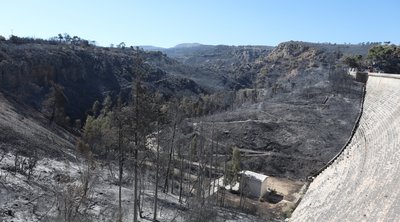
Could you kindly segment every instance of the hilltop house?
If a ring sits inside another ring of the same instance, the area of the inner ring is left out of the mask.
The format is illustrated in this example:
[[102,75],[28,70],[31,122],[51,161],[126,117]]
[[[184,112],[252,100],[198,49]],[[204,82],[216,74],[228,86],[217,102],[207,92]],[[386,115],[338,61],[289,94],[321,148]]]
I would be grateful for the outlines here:
[[240,186],[240,190],[242,191],[244,195],[246,195],[250,197],[261,198],[267,193],[267,180],[268,176],[254,172],[250,171],[241,171],[240,173],[241,177],[240,182],[241,180]]

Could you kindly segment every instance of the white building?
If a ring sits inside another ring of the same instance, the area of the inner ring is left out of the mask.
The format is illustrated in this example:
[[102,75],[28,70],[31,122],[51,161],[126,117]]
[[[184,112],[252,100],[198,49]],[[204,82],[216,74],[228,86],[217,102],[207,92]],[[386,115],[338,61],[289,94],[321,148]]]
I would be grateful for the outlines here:
[[261,198],[267,193],[267,180],[268,176],[254,172],[250,171],[242,171],[240,172],[241,176],[240,190],[242,190],[244,195],[246,195],[250,197]]

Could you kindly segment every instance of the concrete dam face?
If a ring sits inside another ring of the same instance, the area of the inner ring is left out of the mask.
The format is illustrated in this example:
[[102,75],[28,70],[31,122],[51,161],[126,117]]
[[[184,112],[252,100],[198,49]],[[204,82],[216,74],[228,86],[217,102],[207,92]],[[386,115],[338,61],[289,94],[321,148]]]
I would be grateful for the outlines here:
[[363,113],[360,120],[359,126],[350,143],[341,155],[311,183],[304,197],[292,215],[291,221],[400,221],[400,75],[370,74],[367,82]]

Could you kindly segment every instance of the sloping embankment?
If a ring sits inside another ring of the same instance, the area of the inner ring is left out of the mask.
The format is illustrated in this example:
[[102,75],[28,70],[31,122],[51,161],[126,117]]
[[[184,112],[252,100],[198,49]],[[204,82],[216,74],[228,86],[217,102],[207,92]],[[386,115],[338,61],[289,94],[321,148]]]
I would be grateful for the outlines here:
[[6,153],[11,151],[14,153],[18,152],[23,155],[36,151],[39,157],[49,157],[74,160],[74,151],[75,137],[64,129],[54,124],[49,124],[47,119],[40,113],[34,109],[16,101],[8,95],[3,94],[0,90],[0,154],[3,150]]
[[370,75],[367,85],[364,107],[359,127],[347,148],[332,165],[322,172],[311,184],[305,196],[292,215],[292,221],[396,221],[400,216],[400,96],[400,75]]

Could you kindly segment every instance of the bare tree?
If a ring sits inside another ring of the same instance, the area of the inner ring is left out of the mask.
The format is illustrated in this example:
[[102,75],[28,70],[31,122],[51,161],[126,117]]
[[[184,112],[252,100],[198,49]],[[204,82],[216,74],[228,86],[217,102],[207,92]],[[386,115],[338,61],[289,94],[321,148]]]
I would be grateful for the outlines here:
[[175,103],[172,104],[175,112],[173,120],[172,134],[171,143],[168,156],[167,170],[164,185],[163,191],[165,194],[168,190],[169,183],[169,179],[171,179],[171,193],[173,193],[173,174],[174,168],[173,164],[174,160],[174,146],[176,129],[178,118],[178,111]]
[[[134,212],[133,221],[136,222],[140,206],[139,184],[139,150],[142,153],[146,153],[146,137],[150,132],[150,123],[154,121],[153,104],[153,98],[147,91],[143,83],[143,79],[145,78],[146,72],[143,66],[143,60],[140,53],[141,53],[139,49],[137,49],[137,53],[134,59],[134,71],[136,76],[132,93],[133,105],[133,109],[132,121],[129,121],[132,123],[133,137],[133,144],[134,142],[133,151],[134,179]],[[142,163],[143,161],[146,159],[142,159]],[[141,218],[143,216],[140,214]]]
[[213,167],[212,169],[213,164],[213,160],[214,144],[214,123],[212,123],[211,136],[211,145],[210,147],[211,149],[209,153],[209,165],[208,174],[209,179],[208,188],[208,195],[211,196],[214,191],[213,189],[211,193],[211,191],[212,185],[211,187],[213,175]]
[[161,95],[157,94],[155,96],[155,103],[156,123],[156,134],[157,132],[156,139],[156,158],[155,163],[156,167],[155,180],[154,204],[153,211],[153,221],[157,221],[158,203],[158,193],[160,165],[160,143],[161,125],[166,122],[166,118],[163,111],[163,107],[161,101],[162,100]]
[[178,153],[178,157],[180,160],[180,174],[179,191],[179,203],[182,203],[182,199],[183,185],[183,180],[184,176],[183,171],[183,157],[181,151],[182,153],[181,149],[181,145],[180,144],[178,151],[179,149]]
[[134,111],[135,119],[134,117],[135,124],[136,130],[135,128],[134,139],[135,146],[134,149],[134,202],[134,212],[133,221],[136,222],[138,221],[138,166],[138,161],[139,137],[138,133],[139,127],[139,107],[140,103],[141,83],[142,73],[140,65],[141,66],[143,62],[143,61],[139,54],[139,50],[137,50],[137,55],[134,62],[134,67],[136,74],[135,88],[134,95],[134,107],[135,107]]
[[158,198],[158,192],[159,176],[160,158],[160,111],[158,108],[157,113],[157,136],[156,160],[156,164],[155,185],[154,203],[153,214],[153,220],[156,221],[157,221],[157,216]]
[[[88,213],[89,208],[93,203],[93,199],[92,197],[94,185],[96,184],[96,175],[93,171],[95,168],[93,160],[92,162],[91,153],[86,153],[88,154],[84,154],[85,158],[84,166],[80,179],[75,183],[71,183],[64,187],[57,186],[53,188],[53,192],[56,198],[59,214],[57,221],[73,222],[76,221],[89,221],[93,220]],[[79,143],[78,146],[86,146],[84,147],[77,147],[80,149],[84,149],[88,148],[87,144]]]
[[117,155],[118,163],[118,169],[119,173],[118,180],[118,221],[122,221],[123,216],[122,211],[122,192],[123,172],[124,168],[125,156],[124,131],[126,119],[122,109],[122,104],[119,102],[116,108],[113,112],[112,118],[112,122],[114,126],[113,128],[115,131],[117,135],[116,151]]

